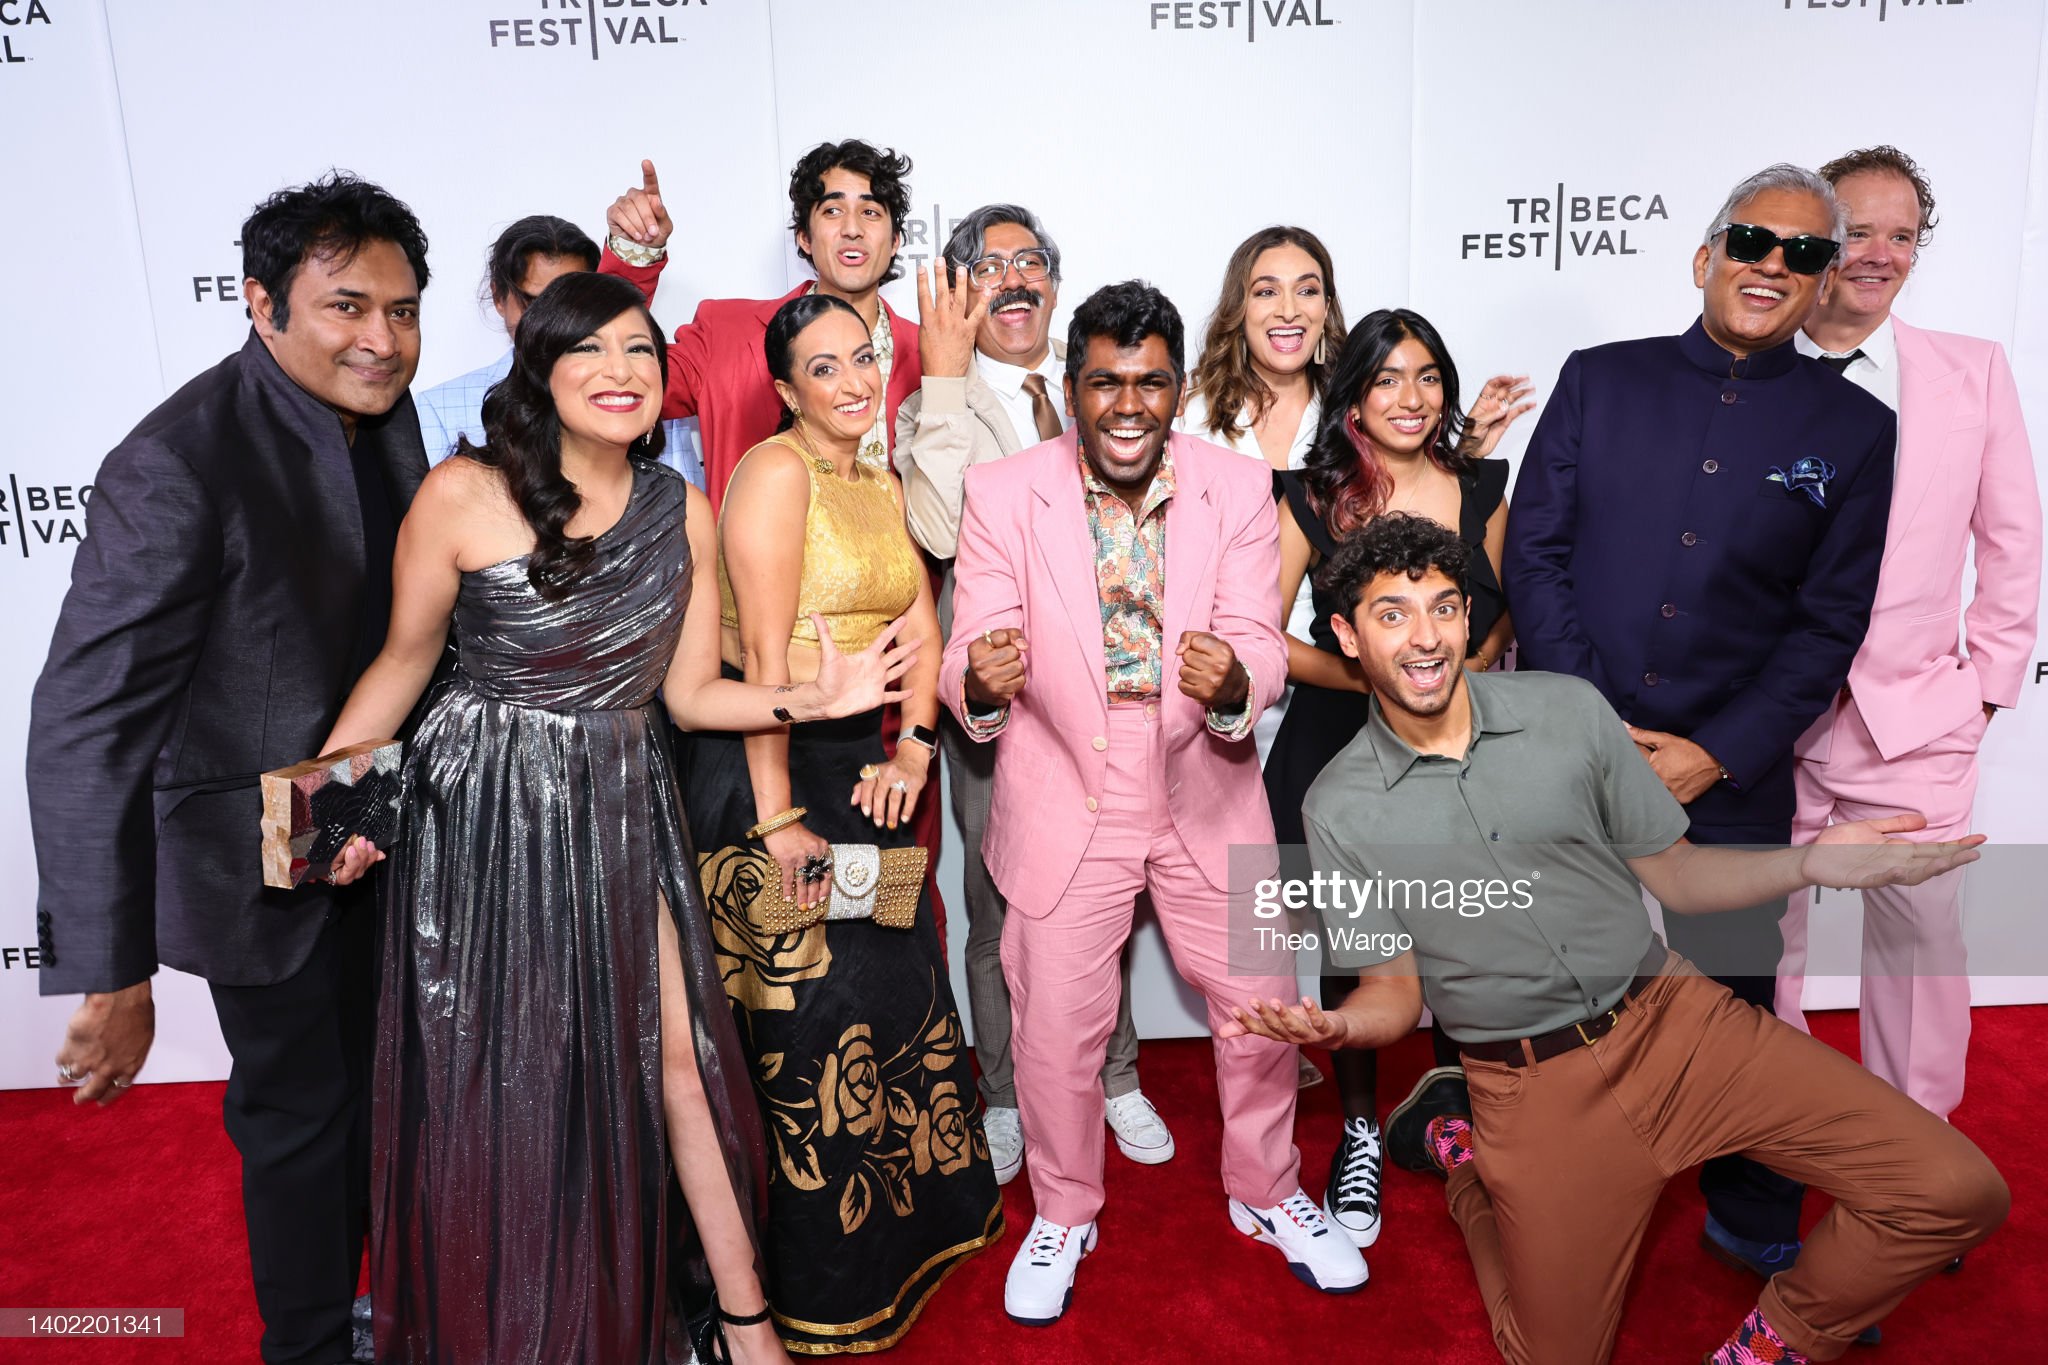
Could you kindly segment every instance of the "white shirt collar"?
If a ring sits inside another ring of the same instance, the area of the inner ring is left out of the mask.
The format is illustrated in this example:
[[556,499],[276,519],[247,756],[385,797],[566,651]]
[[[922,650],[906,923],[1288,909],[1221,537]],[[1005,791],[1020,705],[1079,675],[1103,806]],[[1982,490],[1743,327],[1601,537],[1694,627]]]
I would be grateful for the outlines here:
[[976,366],[981,379],[1000,394],[1010,398],[1022,394],[1025,379],[1034,372],[1043,375],[1055,402],[1059,401],[1064,379],[1064,366],[1048,345],[1046,357],[1038,366],[1028,368],[995,359],[976,349]]
[[[1897,362],[1896,340],[1891,318],[1888,313],[1886,317],[1873,332],[1854,348],[1863,351],[1863,357],[1882,371],[1891,372],[1896,370]],[[1817,358],[1831,353],[1823,349],[1802,329],[1794,338],[1795,347],[1801,354]]]

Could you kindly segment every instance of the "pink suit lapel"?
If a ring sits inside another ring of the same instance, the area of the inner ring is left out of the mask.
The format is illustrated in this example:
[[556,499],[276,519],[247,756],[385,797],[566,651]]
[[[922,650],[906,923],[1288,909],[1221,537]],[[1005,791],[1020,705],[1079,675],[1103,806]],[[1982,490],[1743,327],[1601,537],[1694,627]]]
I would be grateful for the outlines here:
[[1893,328],[1898,357],[1900,386],[1899,445],[1883,563],[1887,566],[1903,542],[1940,469],[1941,457],[1964,375],[1950,365],[1929,345],[1920,331],[1894,318]]
[[1032,488],[1040,504],[1031,519],[1031,528],[1068,619],[1091,670],[1092,690],[1106,708],[1106,676],[1100,596],[1095,570],[1093,542],[1088,526],[1077,455],[1071,442],[1055,441]]

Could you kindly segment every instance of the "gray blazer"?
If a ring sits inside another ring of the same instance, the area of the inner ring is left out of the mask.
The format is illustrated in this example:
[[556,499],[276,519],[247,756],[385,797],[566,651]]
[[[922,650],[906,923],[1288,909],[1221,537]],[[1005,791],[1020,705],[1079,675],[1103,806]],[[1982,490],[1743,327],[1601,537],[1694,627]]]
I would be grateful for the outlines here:
[[[347,444],[336,414],[288,379],[253,331],[243,348],[169,397],[108,454],[96,477],[83,541],[34,698],[27,755],[30,816],[40,878],[37,920],[43,994],[116,991],[168,965],[228,986],[275,984],[298,972],[336,903],[337,892],[323,885],[292,892],[265,889],[260,873],[259,773],[314,756],[377,641],[362,641],[365,581],[362,517]],[[410,395],[383,417],[358,423],[357,446],[370,442],[384,472],[395,525],[428,469]]]

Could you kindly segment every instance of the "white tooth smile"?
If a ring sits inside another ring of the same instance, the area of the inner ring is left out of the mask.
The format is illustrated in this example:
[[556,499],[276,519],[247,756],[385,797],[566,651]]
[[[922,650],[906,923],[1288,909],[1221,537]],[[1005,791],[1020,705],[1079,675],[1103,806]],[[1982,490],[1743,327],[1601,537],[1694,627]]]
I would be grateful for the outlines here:
[[1741,289],[1740,293],[1749,296],[1769,299],[1774,301],[1781,300],[1785,297],[1783,292],[1762,287],[1752,286]]

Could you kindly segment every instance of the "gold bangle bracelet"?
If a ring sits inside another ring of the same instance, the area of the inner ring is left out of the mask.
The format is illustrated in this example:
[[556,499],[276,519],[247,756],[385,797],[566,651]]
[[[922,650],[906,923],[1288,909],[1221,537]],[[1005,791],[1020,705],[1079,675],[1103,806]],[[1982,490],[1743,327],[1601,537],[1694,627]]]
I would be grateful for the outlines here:
[[760,838],[800,821],[807,815],[807,808],[802,806],[794,806],[766,820],[760,821],[746,830],[743,837],[750,839]]

